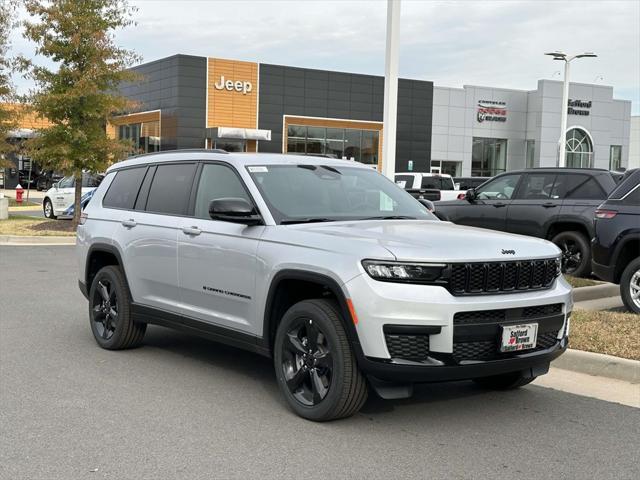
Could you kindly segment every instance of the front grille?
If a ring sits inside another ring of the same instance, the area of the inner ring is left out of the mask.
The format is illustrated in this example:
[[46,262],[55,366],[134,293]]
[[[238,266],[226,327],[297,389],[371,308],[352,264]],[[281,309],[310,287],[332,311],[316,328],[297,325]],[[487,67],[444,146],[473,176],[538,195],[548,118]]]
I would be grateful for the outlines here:
[[497,323],[507,321],[525,319],[529,320],[535,318],[561,314],[563,304],[559,303],[557,304],[551,304],[529,307],[508,309],[459,312],[454,314],[454,325],[477,324]]
[[429,335],[419,334],[385,334],[385,338],[388,350],[391,358],[399,358],[411,360],[418,360],[426,358],[429,354]]
[[550,288],[558,274],[558,264],[557,259],[544,259],[527,261],[499,262],[452,264],[449,282],[449,289],[453,295],[468,295],[517,291],[523,291],[535,289],[545,289]]
[[[499,345],[497,340],[492,341],[487,341],[455,342],[453,348],[453,356],[456,361],[467,361],[471,360],[478,361],[495,360],[507,357],[512,353],[504,353],[499,351]],[[558,331],[552,331],[538,334],[536,348],[517,352],[518,353],[529,353],[550,348],[558,341],[557,338]]]

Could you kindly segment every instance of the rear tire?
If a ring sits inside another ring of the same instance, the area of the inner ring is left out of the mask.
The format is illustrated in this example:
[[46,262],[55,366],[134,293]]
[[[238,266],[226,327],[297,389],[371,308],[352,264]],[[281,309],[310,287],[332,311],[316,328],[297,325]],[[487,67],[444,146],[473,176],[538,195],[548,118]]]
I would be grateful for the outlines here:
[[137,346],[142,342],[146,329],[146,324],[133,321],[131,313],[131,297],[127,285],[124,274],[118,266],[106,266],[99,270],[92,282],[89,294],[89,313],[91,329],[95,339],[100,347],[111,350],[116,350],[132,348]]
[[620,291],[623,302],[627,309],[633,313],[640,314],[640,257],[631,261],[623,271],[620,281]]
[[482,377],[473,379],[474,382],[484,388],[495,390],[509,390],[519,388],[532,382],[538,377],[524,377],[521,372],[513,372],[511,373],[486,377]]
[[49,198],[45,198],[44,202],[43,203],[43,211],[45,218],[51,219],[55,220],[57,218],[55,214],[54,215],[54,211],[51,200]]
[[590,273],[591,265],[591,250],[588,239],[581,232],[575,231],[566,231],[558,234],[553,237],[552,242],[562,250],[562,255],[561,259],[562,265],[562,272],[566,274],[578,277],[586,276]]
[[278,384],[290,408],[301,417],[315,421],[327,421],[351,416],[361,408],[368,396],[368,386],[365,378],[359,370],[342,322],[341,314],[335,302],[324,299],[304,300],[292,306],[284,315],[278,327],[274,344],[274,363]]

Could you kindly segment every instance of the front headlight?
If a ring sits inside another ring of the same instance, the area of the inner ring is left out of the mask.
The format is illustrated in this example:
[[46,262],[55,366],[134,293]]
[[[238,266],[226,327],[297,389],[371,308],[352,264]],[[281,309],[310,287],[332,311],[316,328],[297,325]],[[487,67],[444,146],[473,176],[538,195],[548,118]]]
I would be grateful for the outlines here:
[[443,271],[447,266],[443,264],[413,263],[384,261],[363,260],[362,265],[370,277],[380,281],[384,281],[414,283],[436,283],[442,277]]

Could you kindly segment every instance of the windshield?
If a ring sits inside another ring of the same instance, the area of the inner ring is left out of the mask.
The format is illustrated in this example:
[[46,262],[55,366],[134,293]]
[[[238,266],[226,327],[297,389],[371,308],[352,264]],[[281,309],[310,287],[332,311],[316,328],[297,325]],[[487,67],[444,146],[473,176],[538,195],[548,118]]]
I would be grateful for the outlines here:
[[271,165],[269,166],[249,166],[247,169],[278,224],[348,220],[405,218],[427,220],[437,219],[425,207],[398,186],[374,170],[362,168],[307,165]]

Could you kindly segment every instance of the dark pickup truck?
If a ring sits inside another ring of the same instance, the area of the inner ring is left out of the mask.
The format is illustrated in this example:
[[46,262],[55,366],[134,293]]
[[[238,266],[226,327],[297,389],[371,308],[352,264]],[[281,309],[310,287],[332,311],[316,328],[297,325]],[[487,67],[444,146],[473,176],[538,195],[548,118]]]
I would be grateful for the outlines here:
[[439,218],[461,224],[527,235],[551,240],[563,250],[562,267],[564,272],[576,276],[588,275],[591,271],[591,255],[590,240],[594,235],[593,220],[595,211],[617,185],[609,171],[600,169],[538,168],[501,173],[476,189],[468,190],[464,200],[435,203],[435,213]]

